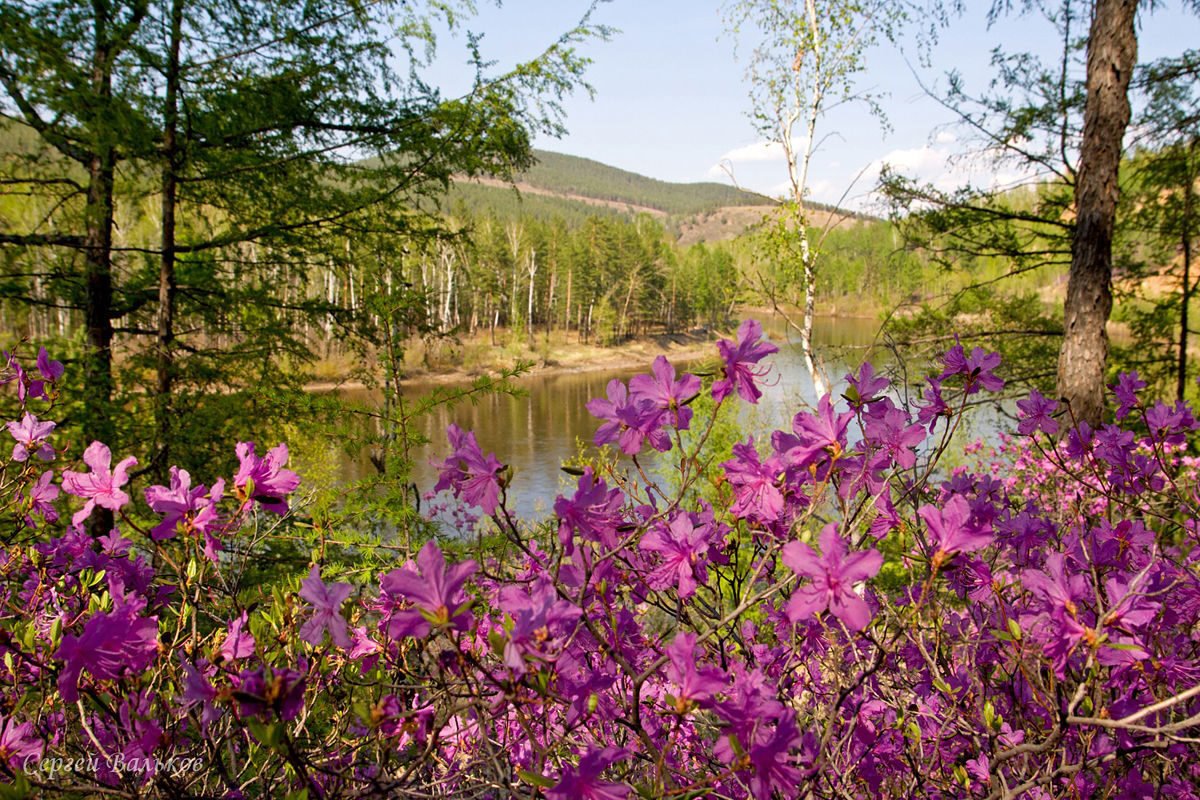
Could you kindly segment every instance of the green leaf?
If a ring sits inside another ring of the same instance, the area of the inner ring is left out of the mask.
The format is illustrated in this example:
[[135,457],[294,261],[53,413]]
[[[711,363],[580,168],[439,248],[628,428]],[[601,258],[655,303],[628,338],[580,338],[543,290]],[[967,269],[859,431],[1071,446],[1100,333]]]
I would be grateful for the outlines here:
[[30,783],[23,773],[17,773],[11,783],[0,783],[0,800],[21,800],[34,796],[32,787]]
[[545,788],[550,788],[557,784],[555,780],[527,770],[521,769],[518,772],[519,777],[527,783]]

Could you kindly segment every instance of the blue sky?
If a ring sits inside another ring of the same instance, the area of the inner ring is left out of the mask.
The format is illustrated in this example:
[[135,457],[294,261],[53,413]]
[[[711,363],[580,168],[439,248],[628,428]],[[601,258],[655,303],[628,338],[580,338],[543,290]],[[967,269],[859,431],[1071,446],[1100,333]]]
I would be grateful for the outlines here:
[[[783,161],[764,146],[747,116],[750,105],[743,64],[734,57],[734,41],[722,31],[721,3],[714,0],[614,0],[599,5],[592,19],[620,30],[609,42],[590,42],[582,50],[595,61],[586,76],[596,91],[593,100],[580,93],[565,102],[568,134],[561,139],[538,139],[538,147],[587,157],[659,179],[682,182],[733,179],[746,188],[770,194],[782,193],[787,178]],[[992,49],[1003,42],[1054,58],[1058,47],[1053,27],[1037,16],[1005,18],[989,28],[984,18],[987,1],[968,0],[969,12],[942,31],[929,67],[918,67],[915,42],[881,45],[871,52],[858,85],[882,93],[890,131],[860,108],[845,108],[822,118],[816,138],[823,143],[814,161],[810,184],[814,199],[833,203],[846,192],[848,206],[867,207],[880,163],[889,162],[907,174],[939,182],[947,188],[982,169],[989,180],[1002,183],[1020,178],[1019,173],[946,160],[969,149],[967,132],[950,125],[954,118],[923,92],[919,83],[943,87],[948,69],[961,71],[968,89],[984,90],[993,74],[989,62]],[[574,25],[589,5],[579,0],[506,0],[500,8],[481,4],[480,15],[465,27],[485,34],[481,50],[501,68],[529,58]],[[1200,42],[1200,20],[1173,0],[1152,14],[1142,13],[1138,55],[1144,59],[1175,54]],[[461,39],[443,41],[432,77],[451,91],[469,78],[461,63]]]

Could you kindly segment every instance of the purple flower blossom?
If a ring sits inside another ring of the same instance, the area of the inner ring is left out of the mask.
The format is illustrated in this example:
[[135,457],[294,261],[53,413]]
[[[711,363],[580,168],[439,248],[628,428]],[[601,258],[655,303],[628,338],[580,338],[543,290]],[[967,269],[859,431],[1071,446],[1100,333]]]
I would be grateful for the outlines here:
[[1001,364],[1001,356],[997,353],[988,353],[980,347],[975,347],[970,356],[965,355],[963,345],[957,344],[944,354],[943,361],[945,368],[939,377],[940,382],[959,374],[966,376],[965,391],[968,395],[977,393],[981,388],[991,392],[1000,391],[1004,386],[1004,381],[993,374],[993,370]]
[[654,401],[631,397],[625,384],[618,379],[612,379],[606,386],[607,399],[594,398],[586,404],[589,414],[607,421],[598,428],[593,441],[599,446],[615,441],[626,455],[637,455],[647,441],[655,449],[661,452],[669,450],[671,446],[670,438],[662,428],[667,414]]
[[53,504],[60,494],[60,488],[52,483],[54,475],[53,471],[44,472],[37,482],[31,488],[27,500],[29,504],[25,520],[27,527],[36,529],[37,525],[33,517],[34,513],[41,516],[46,523],[51,524],[57,521],[59,517],[58,511]]
[[84,453],[83,460],[93,471],[86,473],[63,471],[62,488],[68,494],[86,499],[85,506],[72,517],[72,524],[78,527],[90,514],[96,505],[116,512],[130,501],[129,495],[120,489],[129,481],[128,470],[138,463],[132,455],[123,460],[110,472],[111,452],[107,446],[99,442],[93,442]]
[[848,374],[843,378],[847,383],[847,389],[843,396],[852,408],[860,408],[880,399],[880,394],[891,385],[886,378],[876,377],[873,366],[870,362],[863,362],[860,366],[858,375]]
[[630,789],[626,784],[609,782],[601,779],[602,772],[614,763],[627,757],[627,751],[612,746],[589,751],[579,759],[578,766],[567,765],[564,769],[559,782],[545,792],[548,800],[623,800],[628,797]]
[[11,456],[14,461],[23,462],[33,455],[44,461],[54,460],[55,454],[54,448],[46,440],[54,430],[57,425],[52,421],[40,421],[32,414],[26,413],[20,422],[11,421],[6,424],[10,433],[16,441]]
[[900,468],[909,469],[915,465],[916,457],[912,449],[925,440],[925,429],[920,425],[911,425],[909,416],[902,410],[896,407],[889,398],[885,399],[874,404],[865,416],[866,423],[864,433],[866,440],[886,452]]
[[1046,571],[1031,569],[1025,570],[1022,574],[1022,584],[1042,601],[1047,613],[1065,613],[1073,617],[1078,613],[1077,604],[1089,595],[1087,579],[1076,568],[1068,571],[1065,554],[1056,552],[1048,555],[1045,560]]
[[688,430],[693,414],[692,409],[684,404],[698,394],[701,388],[701,380],[692,374],[685,374],[676,381],[676,370],[664,356],[659,355],[654,361],[652,367],[652,375],[637,375],[630,379],[629,384],[630,393],[633,399],[649,401],[657,408],[666,412],[678,430]]
[[971,523],[971,509],[969,503],[960,495],[955,494],[940,509],[932,505],[925,505],[918,509],[919,516],[924,520],[930,535],[930,543],[934,550],[932,562],[936,569],[950,557],[959,552],[973,552],[991,543],[994,537],[989,529],[983,529]]
[[274,668],[268,672],[261,666],[255,670],[245,670],[237,676],[234,696],[237,701],[240,715],[244,717],[262,718],[274,710],[282,721],[289,721],[298,716],[304,705],[305,679],[302,673],[288,668]]
[[158,485],[147,487],[144,492],[146,501],[150,508],[164,517],[150,532],[151,538],[160,541],[172,538],[182,529],[208,531],[216,520],[215,502],[223,495],[224,482],[220,480],[213,490],[213,498],[208,498],[208,488],[202,484],[191,488],[191,475],[186,471],[173,466],[169,470],[169,488]]
[[45,383],[54,383],[66,372],[62,363],[51,359],[45,347],[39,348],[36,364],[42,379],[29,379],[22,371],[20,378],[23,383],[28,381],[28,393],[29,397],[48,399],[45,389]]
[[640,549],[660,553],[660,564],[647,575],[647,584],[656,591],[671,588],[677,588],[680,599],[687,599],[694,593],[700,582],[708,581],[705,560],[713,534],[712,522],[697,524],[690,514],[681,511],[673,517],[668,525],[658,524],[648,530],[639,544]]
[[718,349],[724,362],[725,378],[714,382],[712,390],[714,400],[720,402],[735,390],[747,403],[756,404],[762,396],[756,382],[766,374],[767,369],[754,369],[764,357],[778,352],[778,347],[763,338],[762,326],[757,321],[748,319],[742,322],[737,330],[737,342],[723,339],[718,342]]
[[145,603],[118,601],[113,611],[96,613],[89,618],[80,636],[65,634],[54,658],[65,662],[58,675],[58,689],[65,702],[73,703],[79,698],[78,687],[81,675],[85,670],[98,680],[112,680],[140,672],[148,667],[158,653],[158,621],[156,616],[144,617],[138,616]]
[[1059,423],[1052,416],[1058,406],[1057,401],[1046,398],[1034,388],[1027,399],[1017,401],[1017,405],[1021,419],[1018,425],[1018,432],[1024,435],[1031,435],[1036,431],[1040,430],[1052,436],[1058,433]]
[[560,496],[555,499],[554,510],[559,519],[558,536],[560,542],[569,555],[573,550],[573,538],[576,533],[585,540],[597,542],[607,549],[615,548],[617,544],[617,528],[625,523],[620,512],[625,499],[619,489],[609,490],[605,481],[596,477],[590,465],[579,478],[576,491],[571,499]]
[[1120,373],[1116,384],[1108,386],[1114,392],[1119,404],[1116,414],[1116,420],[1123,420],[1138,403],[1137,393],[1148,385],[1140,379],[1136,371]]
[[494,514],[499,504],[500,482],[499,475],[504,467],[493,454],[483,455],[473,432],[465,432],[452,422],[447,428],[447,434],[452,450],[451,455],[438,466],[439,477],[434,489],[435,493],[449,488],[456,496],[460,496],[468,503],[479,508],[487,515]]
[[468,630],[473,618],[469,610],[470,601],[463,590],[466,581],[477,569],[476,562],[469,560],[447,567],[443,554],[435,542],[429,541],[418,554],[416,565],[410,563],[383,576],[380,581],[383,594],[388,600],[403,599],[415,604],[416,609],[392,610],[388,617],[388,635],[393,638],[408,636],[423,638],[429,634],[433,625],[450,627],[461,631]]
[[264,509],[282,515],[288,512],[286,497],[299,486],[300,480],[296,473],[284,468],[290,456],[286,444],[278,445],[261,458],[257,456],[254,442],[242,442],[235,447],[240,463],[233,482],[239,499],[246,508],[252,500],[258,503]]
[[248,621],[248,611],[242,611],[240,615],[229,623],[227,633],[220,650],[221,656],[227,661],[235,661],[252,656],[255,651],[256,642],[249,630]]
[[341,582],[327,584],[322,581],[318,568],[315,564],[311,569],[310,576],[302,581],[299,596],[312,604],[314,615],[304,623],[300,630],[300,638],[317,647],[324,641],[324,632],[328,631],[334,644],[347,651],[352,645],[347,623],[340,610],[342,605],[353,591],[352,584]]
[[65,368],[62,362],[51,359],[46,348],[41,346],[36,361],[37,366],[40,373],[45,380],[49,382],[54,382],[61,378],[65,373]]
[[[30,382],[24,370],[14,355],[6,351],[0,351],[7,364],[11,374],[0,380],[0,385],[15,382],[18,401],[23,405],[26,401],[30,387]],[[41,396],[35,393],[34,397]]]
[[878,573],[883,563],[882,555],[874,548],[849,554],[846,542],[837,534],[836,524],[829,524],[821,532],[819,540],[822,552],[820,556],[806,543],[793,541],[784,546],[782,553],[782,561],[799,576],[809,578],[810,582],[796,589],[786,607],[787,616],[793,622],[808,619],[826,608],[852,631],[862,630],[871,620],[870,607],[854,589],[854,584],[869,579]]
[[583,613],[578,607],[558,597],[552,583],[547,580],[540,580],[527,591],[515,586],[505,586],[499,594],[499,608],[513,620],[505,640],[503,655],[505,664],[517,675],[525,675],[527,658],[535,657],[548,662],[554,660],[558,654],[552,647],[571,633],[575,622]]
[[762,462],[751,438],[744,443],[735,444],[732,449],[734,459],[721,463],[736,498],[730,512],[740,518],[764,522],[773,522],[779,519],[784,507],[784,498],[776,484],[782,472],[782,466],[778,458],[772,457]]
[[940,381],[934,378],[929,378],[923,393],[924,403],[918,408],[918,422],[927,427],[931,434],[941,418],[950,416],[952,412],[943,397],[941,391],[942,385]]
[[805,740],[798,727],[793,713],[785,712],[772,729],[760,728],[760,733],[748,748],[747,756],[752,773],[750,779],[750,789],[756,800],[770,800],[777,789],[784,791],[800,786],[802,778],[801,772],[793,765],[789,752],[801,748]]
[[846,443],[846,431],[854,416],[854,411],[836,412],[830,396],[828,392],[819,399],[817,412],[813,414],[799,413],[793,419],[793,435],[782,434],[776,437],[775,445],[790,466],[806,469],[825,455],[835,458],[844,451]]
[[13,718],[0,715],[0,762],[5,764],[15,772],[26,770],[42,759],[44,752],[44,742],[37,735],[31,722],[16,723]]
[[221,711],[215,704],[218,694],[217,690],[210,681],[216,672],[215,668],[203,658],[195,665],[181,657],[181,666],[184,672],[183,687],[179,698],[181,710],[189,711],[199,705],[201,729],[205,732],[210,725],[220,717]]
[[679,713],[685,713],[693,704],[708,708],[715,694],[724,690],[728,684],[728,679],[723,671],[715,667],[699,667],[697,657],[696,634],[688,632],[680,632],[666,651],[669,660],[666,669],[666,678],[680,689],[675,695],[676,709]]

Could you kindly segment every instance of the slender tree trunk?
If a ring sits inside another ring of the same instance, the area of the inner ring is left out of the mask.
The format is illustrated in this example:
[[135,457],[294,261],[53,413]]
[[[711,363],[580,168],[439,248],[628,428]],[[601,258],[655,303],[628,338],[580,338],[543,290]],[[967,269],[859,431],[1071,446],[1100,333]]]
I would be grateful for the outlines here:
[[1097,427],[1103,419],[1105,373],[1108,348],[1106,325],[1112,309],[1112,243],[1118,194],[1118,177],[1122,140],[1131,115],[1127,89],[1136,60],[1136,0],[1097,0],[1093,13],[1087,52],[1087,95],[1078,173],[1075,191],[1076,223],[1072,245],[1072,257],[1064,313],[1065,333],[1058,364],[1058,393],[1068,404],[1074,419]]
[[821,366],[818,363],[813,346],[813,332],[815,313],[815,276],[814,261],[810,249],[806,222],[802,217],[798,222],[799,230],[801,257],[803,264],[805,306],[801,332],[801,347],[806,367],[813,382],[815,395],[819,397],[824,395],[828,390]]
[[[87,349],[85,355],[85,372],[86,386],[83,431],[85,439],[111,442],[113,430],[110,407],[113,390],[112,360],[113,318],[112,244],[113,222],[113,190],[115,159],[113,144],[107,136],[100,135],[88,168],[88,184],[85,209],[85,274]],[[95,22],[95,40],[92,65],[92,88],[99,104],[107,104],[112,95],[110,50],[106,40],[108,19],[98,12]]]
[[536,250],[531,249],[527,270],[529,279],[527,306],[527,338],[532,345],[533,339],[533,320],[535,277],[538,269],[537,265]]
[[1194,203],[1193,166],[1197,142],[1194,138],[1189,145],[1187,158],[1185,162],[1183,219],[1181,240],[1183,260],[1183,268],[1180,328],[1177,374],[1177,399],[1182,401],[1185,396],[1187,377],[1189,311],[1192,292],[1190,273],[1193,201]]
[[166,483],[172,437],[171,423],[173,412],[172,396],[175,367],[173,350],[175,309],[177,286],[175,266],[176,258],[176,210],[179,151],[177,139],[180,68],[179,60],[184,0],[172,0],[169,50],[165,73],[165,83],[161,225],[161,247],[157,331],[157,375],[155,405],[157,447],[153,457],[153,474],[159,482]]
[[573,266],[568,270],[568,276],[565,307],[565,322],[564,326],[569,335],[570,323],[570,312],[572,300]]
[[557,279],[557,264],[554,265],[550,272],[550,277],[547,304],[546,305],[546,334],[548,342],[553,328],[555,314],[554,310],[555,294]]

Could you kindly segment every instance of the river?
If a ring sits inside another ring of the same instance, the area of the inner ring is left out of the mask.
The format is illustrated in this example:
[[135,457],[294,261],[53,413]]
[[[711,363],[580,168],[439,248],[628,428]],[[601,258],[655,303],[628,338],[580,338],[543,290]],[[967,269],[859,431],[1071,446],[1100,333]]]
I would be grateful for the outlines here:
[[[589,447],[599,422],[584,408],[588,399],[604,396],[607,382],[615,377],[624,380],[648,369],[648,365],[639,369],[589,371],[535,375],[517,380],[524,392],[523,396],[491,395],[450,408],[440,407],[419,420],[415,429],[431,443],[416,449],[413,479],[423,493],[437,482],[433,459],[444,458],[448,451],[444,430],[448,424],[455,423],[465,430],[473,430],[484,452],[494,452],[501,461],[514,467],[514,477],[510,492],[510,507],[526,519],[546,514],[569,478],[559,469],[564,461],[577,453],[581,443]],[[782,321],[764,315],[761,320],[769,338],[781,348],[772,358],[761,404],[743,416],[743,425],[752,430],[768,430],[787,425],[800,407],[815,405],[817,400],[799,349]],[[814,344],[836,389],[842,387],[841,377],[869,356],[877,363],[886,360],[886,354],[872,347],[879,327],[875,319],[823,318],[814,321]],[[436,384],[416,381],[406,384],[405,397],[415,400],[432,392]],[[373,468],[365,461],[345,464],[348,480],[361,476]]]

